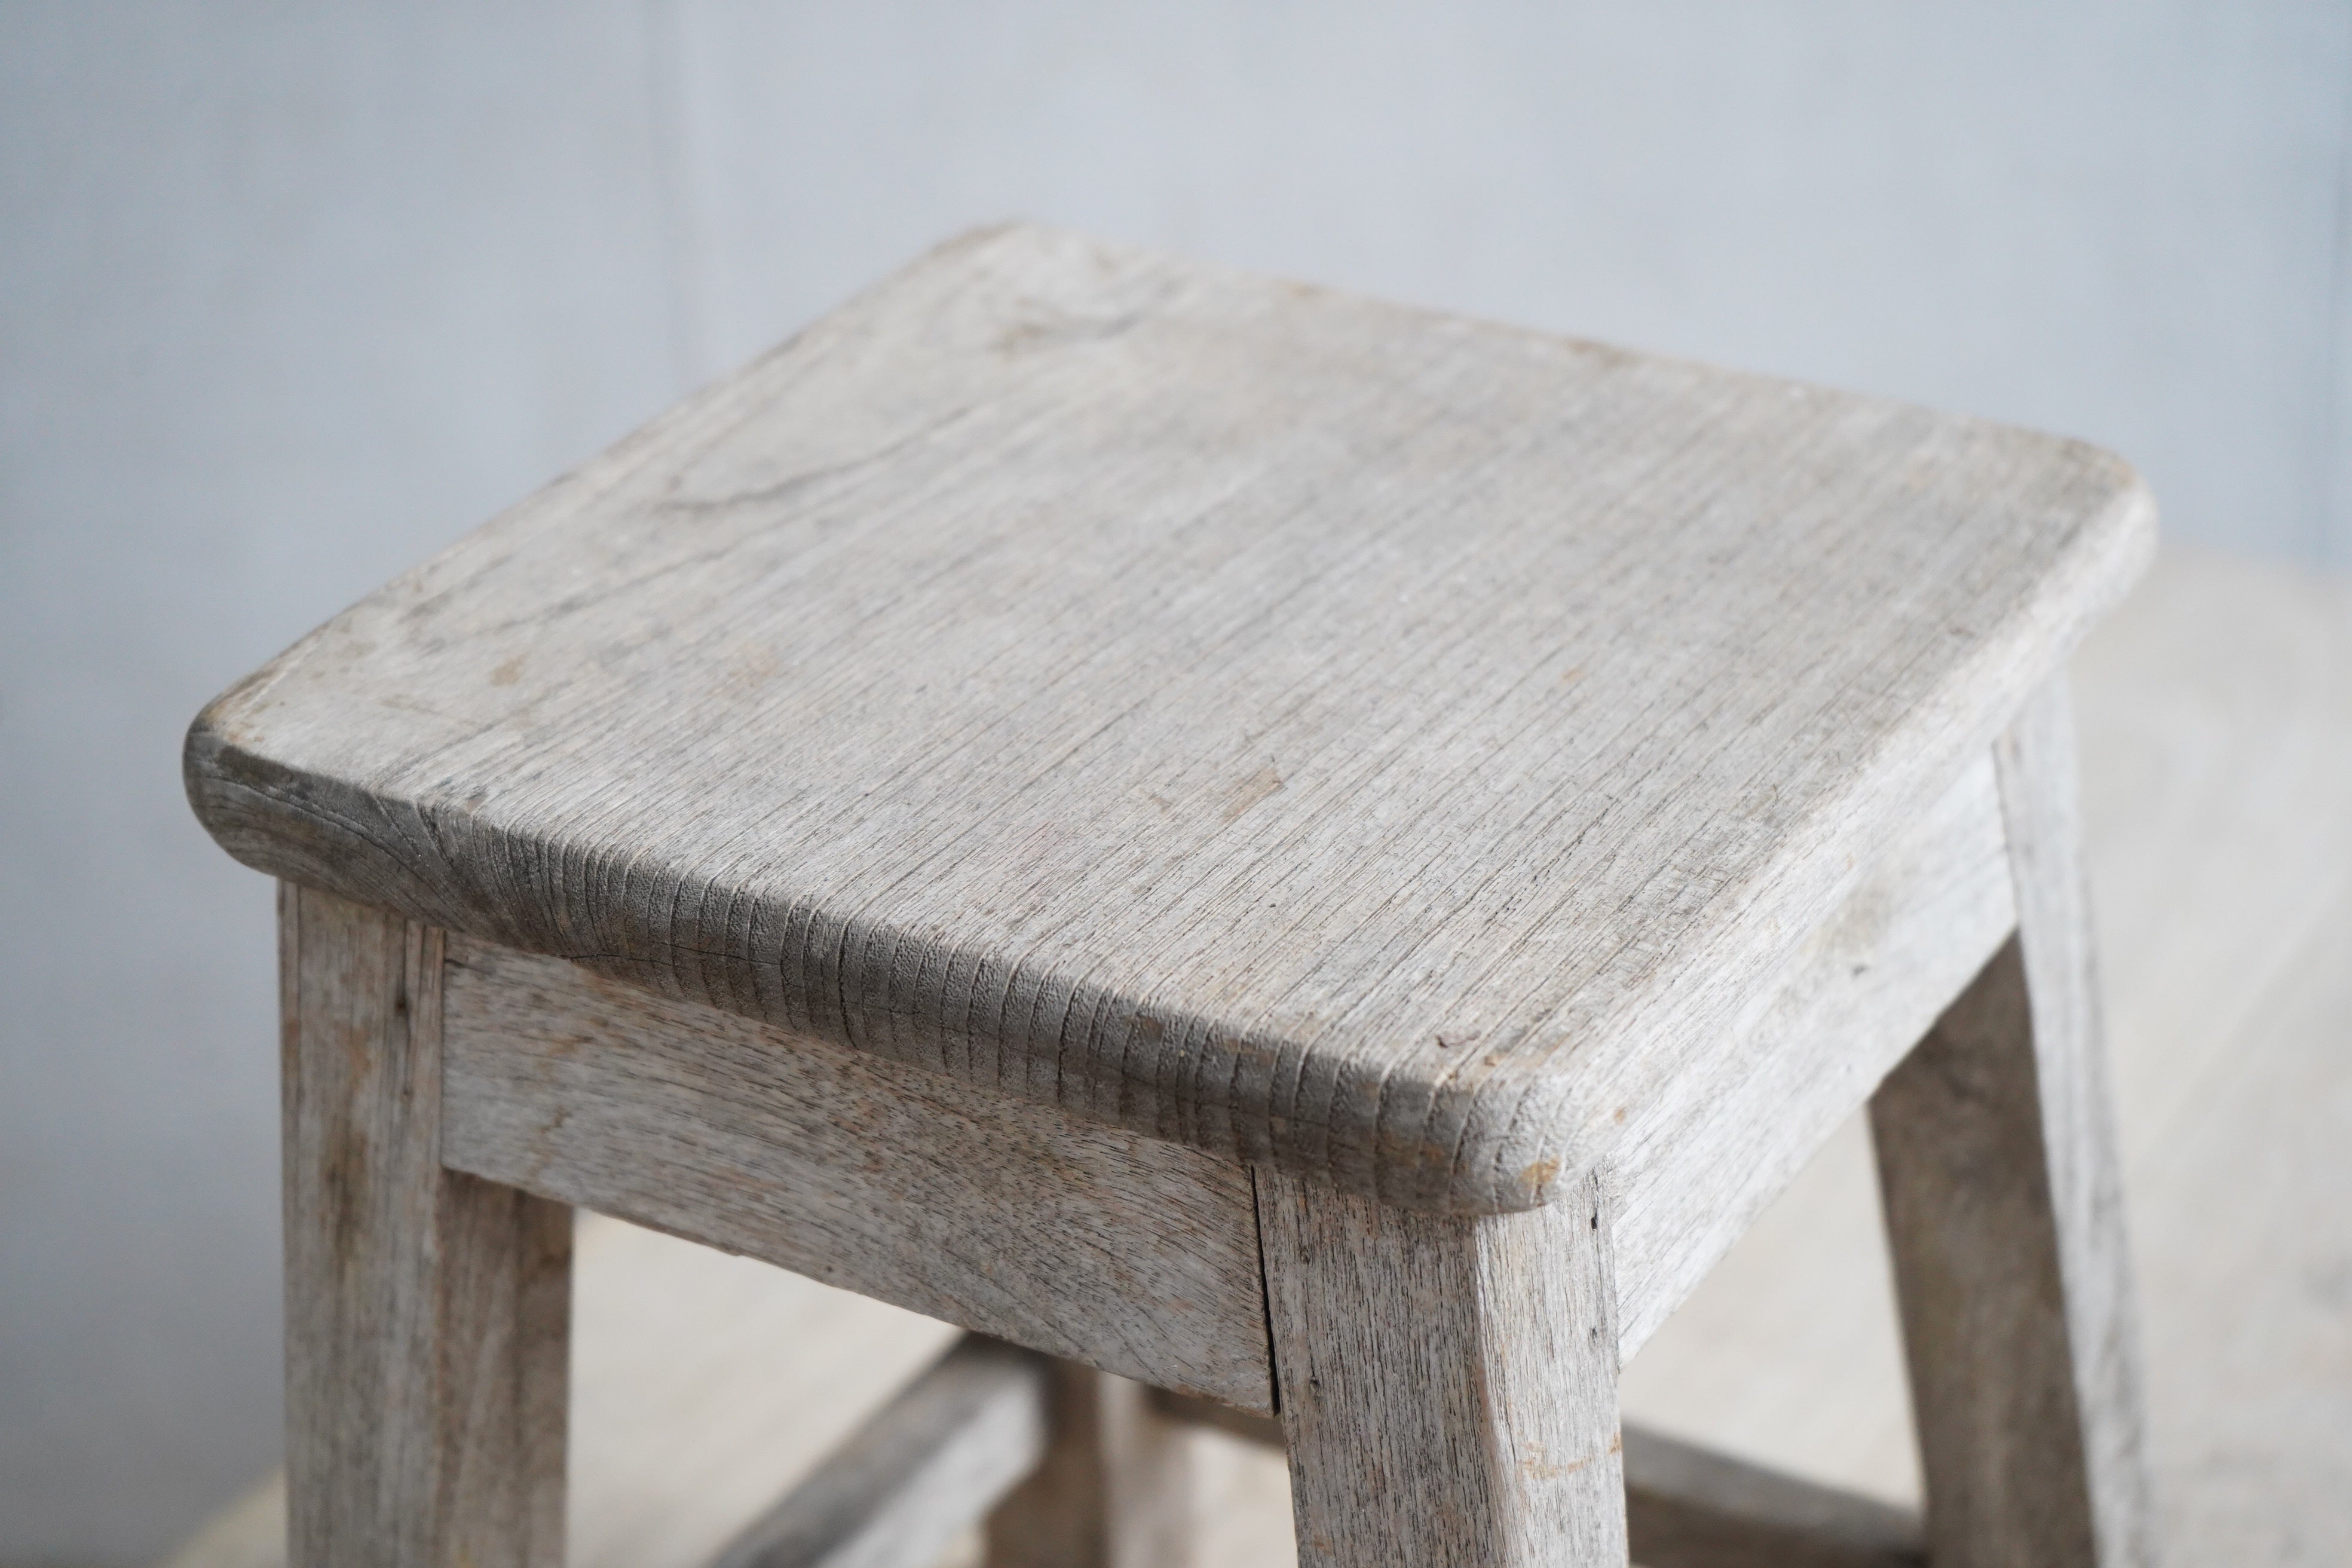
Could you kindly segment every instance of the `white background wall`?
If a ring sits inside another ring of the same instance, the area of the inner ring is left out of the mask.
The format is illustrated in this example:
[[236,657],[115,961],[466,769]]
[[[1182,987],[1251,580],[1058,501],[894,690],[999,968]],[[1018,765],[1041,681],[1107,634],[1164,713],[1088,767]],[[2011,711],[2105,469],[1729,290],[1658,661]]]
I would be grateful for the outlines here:
[[2352,565],[2352,328],[2344,226],[2352,125],[2352,0],[2221,4],[1186,4],[776,5],[632,4],[45,5],[0,0],[0,1562],[131,1562],[152,1553],[272,1459],[277,1441],[274,1043],[268,889],[202,838],[178,792],[178,735],[202,700],[343,604],[935,239],[971,222],[1023,215],[1381,293],[2049,426],[2115,445],[2149,472],[2177,535],[2316,564]]

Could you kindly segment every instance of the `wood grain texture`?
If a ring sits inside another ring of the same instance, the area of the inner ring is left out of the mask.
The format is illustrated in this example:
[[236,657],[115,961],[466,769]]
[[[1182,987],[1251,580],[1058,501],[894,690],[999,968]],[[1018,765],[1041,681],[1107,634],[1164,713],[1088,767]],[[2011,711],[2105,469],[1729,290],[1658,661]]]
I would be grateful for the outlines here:
[[1577,1200],[1513,1215],[1438,1216],[1402,1210],[1268,1170],[1258,1174],[1267,1291],[1301,1568],[1407,1563],[1435,1568],[1622,1568],[1627,1562],[1626,1508],[1616,1395],[1618,1359],[1606,1182],[1594,1175]]
[[1873,1100],[1873,1117],[1925,1472],[1931,1552],[1938,1564],[2095,1563],[2142,1568],[2155,1560],[2143,1464],[2137,1337],[2112,1117],[2076,839],[2072,731],[2063,686],[2054,685],[2032,703],[1995,752],[2019,903],[2020,931]]
[[2062,671],[2039,692],[2002,736],[1994,752],[2019,904],[2020,938],[2053,1222],[2064,1282],[2065,1321],[2100,1561],[2140,1568],[2158,1556],[2147,1489],[2140,1332],[2110,1070],[2083,859],[2078,762],[2070,688]]
[[289,1557],[298,1567],[562,1568],[571,1213],[564,1208],[441,1166],[443,933],[334,896],[289,885],[281,888]]
[[1580,1186],[1633,1112],[1738,1037],[1732,1024],[1869,860],[1941,793],[2137,569],[2152,532],[2147,496],[2125,465],[2087,447],[1954,416],[1391,307],[1029,228],[952,243],[342,616],[207,709],[190,731],[185,776],[205,824],[246,861],[518,948],[572,957],[646,987],[1419,1209],[1521,1209]]
[[1160,1409],[1146,1386],[1065,1360],[1053,1364],[1048,1387],[1050,1440],[1034,1471],[1007,1496],[986,1522],[984,1568],[1194,1568],[1191,1458],[1181,1421]]
[[1990,757],[1975,765],[1867,871],[1834,915],[1791,956],[1781,976],[1759,992],[1736,1049],[1697,1062],[1629,1120],[1614,1169],[1619,1197],[1616,1252],[1622,1358],[1628,1362],[1768,1205],[1906,1055],[2015,926],[2015,905]]
[[1053,1368],[1046,1358],[1000,1342],[969,1335],[880,1411],[815,1471],[746,1529],[714,1562],[711,1568],[934,1568],[951,1545],[1032,1471],[1046,1453]]
[[[2352,769],[2352,584],[2311,580],[2258,563],[2204,556],[2175,545],[2074,664],[2091,881],[2145,1327],[2154,1484],[2168,1563],[2352,1563],[2352,1313],[2343,1247],[2352,1224],[2352,1055],[2342,1048],[2352,990],[2352,818],[2336,810]],[[944,1347],[943,1327],[754,1263],[593,1215],[581,1216],[577,1253],[572,1545],[575,1568],[698,1568],[733,1532]],[[1732,1448],[1761,1463],[1916,1506],[1913,1443],[1866,1119],[1842,1130],[1624,1373],[1625,1420]],[[1195,1434],[1203,1562],[1280,1567],[1291,1548],[1291,1498],[1279,1452]],[[257,1478],[255,1491],[184,1547],[173,1568],[283,1568],[283,1490]]]
[[604,979],[574,964],[452,937],[446,982],[447,1105],[442,1158],[457,1169],[734,1250],[940,1319],[1150,1382],[1270,1409],[1273,1394],[1248,1173],[1142,1134],[1074,1120],[1051,1109]]

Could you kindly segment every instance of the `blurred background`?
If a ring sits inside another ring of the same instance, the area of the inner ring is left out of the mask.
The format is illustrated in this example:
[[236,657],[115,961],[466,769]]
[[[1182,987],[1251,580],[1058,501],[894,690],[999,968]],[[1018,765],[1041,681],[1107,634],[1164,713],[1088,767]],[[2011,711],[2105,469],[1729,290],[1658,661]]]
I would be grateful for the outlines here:
[[2352,565],[2352,3],[2201,4],[1297,4],[996,0],[984,4],[47,4],[0,0],[0,1564],[146,1562],[275,1463],[278,1441],[276,1108],[270,889],[205,840],[180,795],[179,734],[204,700],[331,613],[943,237],[971,224],[1022,216],[1360,290],[2052,427],[2120,449],[2152,478],[2171,538],[2234,569],[2314,582]]

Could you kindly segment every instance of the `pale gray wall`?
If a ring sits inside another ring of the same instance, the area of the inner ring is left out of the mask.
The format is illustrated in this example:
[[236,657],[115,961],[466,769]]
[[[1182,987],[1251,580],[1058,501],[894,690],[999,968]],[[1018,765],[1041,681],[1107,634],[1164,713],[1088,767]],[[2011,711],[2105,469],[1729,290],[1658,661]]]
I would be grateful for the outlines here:
[[203,698],[360,593],[929,242],[967,223],[1022,214],[1419,300],[2052,426],[2115,445],[2147,468],[2179,535],[2309,563],[2352,563],[2344,192],[2352,120],[2352,5],[1340,5],[1189,4],[45,5],[0,2],[0,1561],[135,1562],[271,1459],[277,1418],[273,1039],[268,889],[202,839],[178,795],[178,732]]

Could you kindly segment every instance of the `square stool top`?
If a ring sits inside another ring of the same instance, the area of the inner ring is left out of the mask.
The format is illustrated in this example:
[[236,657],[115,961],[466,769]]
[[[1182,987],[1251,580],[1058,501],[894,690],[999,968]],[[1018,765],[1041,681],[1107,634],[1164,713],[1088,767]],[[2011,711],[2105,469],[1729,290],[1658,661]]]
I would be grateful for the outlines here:
[[656,989],[1412,1206],[1465,1213],[1530,1206],[1602,1157],[1628,1104],[1698,1051],[1737,1049],[1728,1025],[1761,975],[1826,916],[1868,857],[1950,783],[2138,570],[2153,535],[2153,507],[2126,464],[2082,444],[1908,406],[1397,307],[1019,226],[950,243],[334,619],[205,710],[184,753],[190,797],[222,845],[257,868]]

